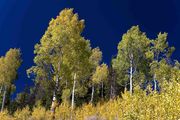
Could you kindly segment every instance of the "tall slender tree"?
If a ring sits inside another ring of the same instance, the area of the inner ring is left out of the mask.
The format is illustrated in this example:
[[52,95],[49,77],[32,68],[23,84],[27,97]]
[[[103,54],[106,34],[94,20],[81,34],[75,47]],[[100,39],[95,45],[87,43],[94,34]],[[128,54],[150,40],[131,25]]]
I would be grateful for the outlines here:
[[131,95],[133,92],[133,83],[138,82],[138,83],[140,82],[138,78],[143,75],[140,73],[142,73],[146,72],[145,67],[146,64],[141,64],[144,63],[145,63],[146,59],[145,58],[145,53],[147,52],[150,42],[145,33],[141,32],[138,26],[134,26],[129,30],[128,30],[126,34],[123,35],[122,39],[119,43],[118,48],[118,53],[116,58],[114,59],[113,60],[113,68],[115,69],[118,76],[117,81],[118,79],[118,83],[126,86],[127,82],[128,83],[130,87],[129,88]]
[[[97,66],[99,66],[101,61],[102,61],[102,53],[99,48],[94,48],[92,51],[91,58],[90,56],[90,61],[92,65],[91,68],[92,66],[92,77],[94,73],[95,74]],[[95,78],[91,77],[90,80],[91,78],[90,82],[92,90],[91,93],[91,98],[90,102],[92,103],[94,98],[95,86],[96,83],[95,82],[93,79]]]
[[[108,66],[107,65],[103,63],[103,64],[100,65],[96,67],[96,70],[92,77],[92,80],[95,85],[100,85],[101,87],[101,98],[105,97],[103,96],[104,92],[103,94],[104,86],[104,84],[106,81],[108,77],[108,72],[109,74],[108,70]],[[93,101],[93,98],[92,99]]]
[[[21,54],[20,49],[10,49],[6,54],[5,56],[0,58],[0,76],[1,80],[0,83],[2,90],[0,91],[3,91],[3,96],[1,108],[1,113],[4,109],[5,103],[6,102],[7,94],[8,90],[12,90],[11,89],[13,85],[14,80],[17,78],[17,71],[20,66],[22,61],[21,58]],[[9,91],[10,93],[13,91]]]
[[[167,40],[167,33],[159,33],[156,39],[155,40],[151,40],[151,45],[150,50],[151,51],[147,52],[147,56],[152,59],[151,60],[150,66],[151,68],[151,74],[153,74],[154,89],[157,90],[157,81],[158,83],[157,76],[158,72],[160,68],[160,64],[163,65],[160,63],[167,64],[167,68],[168,66],[168,61],[170,58],[174,50],[174,47],[169,47]],[[160,62],[163,60],[165,60],[165,58],[167,62]]]

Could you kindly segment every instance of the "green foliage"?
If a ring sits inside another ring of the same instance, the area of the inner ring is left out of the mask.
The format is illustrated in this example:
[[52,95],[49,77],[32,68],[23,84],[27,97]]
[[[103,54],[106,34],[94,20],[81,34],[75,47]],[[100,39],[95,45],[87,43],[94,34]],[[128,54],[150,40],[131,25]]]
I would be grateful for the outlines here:
[[64,89],[62,93],[61,99],[62,97],[63,103],[64,103],[68,102],[70,99],[71,93],[70,89]]

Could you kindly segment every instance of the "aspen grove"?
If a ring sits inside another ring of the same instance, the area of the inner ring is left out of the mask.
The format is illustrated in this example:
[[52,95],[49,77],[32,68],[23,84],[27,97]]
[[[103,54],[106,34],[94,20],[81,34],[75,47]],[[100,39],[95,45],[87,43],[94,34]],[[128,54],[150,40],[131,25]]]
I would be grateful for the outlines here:
[[175,49],[173,46],[169,46],[167,39],[168,35],[167,33],[158,32],[156,37],[152,39],[147,36],[145,32],[141,31],[140,26],[133,26],[125,33],[123,35],[117,47],[117,54],[114,56],[109,64],[103,63],[103,54],[101,50],[98,46],[93,48],[89,40],[84,37],[82,33],[85,27],[85,21],[79,18],[78,14],[73,12],[73,9],[66,8],[60,12],[58,16],[50,21],[47,29],[41,39],[34,47],[34,65],[27,69],[27,77],[33,80],[34,86],[26,89],[17,95],[15,99],[11,99],[11,96],[15,90],[16,87],[14,82],[18,77],[18,70],[22,62],[22,57],[20,49],[10,49],[5,55],[0,57],[0,105],[1,109],[0,116],[0,120],[176,120],[180,119],[180,63],[176,60],[172,60],[172,55]]

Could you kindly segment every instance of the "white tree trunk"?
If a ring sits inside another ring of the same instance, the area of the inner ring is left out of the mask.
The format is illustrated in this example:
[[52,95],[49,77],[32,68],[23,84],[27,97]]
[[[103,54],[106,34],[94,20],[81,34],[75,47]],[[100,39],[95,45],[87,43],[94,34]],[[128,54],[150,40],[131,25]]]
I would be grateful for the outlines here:
[[55,83],[56,81],[55,87],[53,93],[53,97],[51,106],[51,110],[54,114],[55,112],[55,110],[57,101],[57,97],[56,94],[58,93],[56,93],[59,89],[59,77],[58,73],[60,72],[60,60],[58,63],[58,71],[56,75],[56,79]]
[[1,112],[3,112],[5,103],[6,96],[7,88],[5,85],[3,96],[3,99],[1,108]]
[[155,73],[153,77],[154,87],[154,91],[158,90],[157,89],[156,80],[156,75]]
[[74,77],[73,88],[72,92],[72,96],[71,107],[73,111],[74,108],[74,104],[75,92],[76,80],[76,74],[75,72]]
[[130,93],[132,96],[133,90],[133,55],[131,55],[130,64]]
[[91,101],[89,102],[93,103],[94,93],[94,85],[92,85],[92,90],[91,97]]
[[59,85],[59,79],[57,74],[56,76],[56,83],[53,93],[53,97],[51,106],[51,110],[54,114],[55,111],[57,98],[56,93],[57,89]]

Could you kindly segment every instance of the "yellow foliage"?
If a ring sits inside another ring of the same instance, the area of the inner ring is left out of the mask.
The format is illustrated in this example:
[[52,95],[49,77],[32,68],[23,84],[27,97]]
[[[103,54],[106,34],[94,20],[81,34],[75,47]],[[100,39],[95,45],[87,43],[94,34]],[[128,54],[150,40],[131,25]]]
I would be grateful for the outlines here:
[[39,104],[38,106],[34,108],[32,113],[31,120],[52,120],[53,119],[52,115],[50,111],[46,111],[46,109],[45,108],[40,106]]
[[[148,92],[144,91],[139,88],[135,88],[132,96],[128,91],[124,91],[121,98],[117,98],[114,100],[109,100],[109,101],[102,104],[98,103],[95,107],[91,104],[86,104],[81,107],[77,108],[72,111],[71,107],[70,107],[67,102],[62,104],[57,107],[54,115],[54,119],[57,120],[90,120],[94,119],[103,120],[176,120],[180,119],[180,83],[179,83],[175,81],[173,82],[163,82],[160,93],[155,92],[148,88]],[[24,108],[23,110],[19,110],[15,112],[14,117],[10,116],[7,111],[0,113],[0,116],[1,120],[24,120],[28,119],[33,120],[52,120],[52,116],[51,111],[47,110],[40,106],[38,106],[34,108],[32,112],[30,112],[28,107]]]
[[70,116],[74,114],[71,112],[71,108],[68,103],[64,103],[62,104],[58,107],[56,108],[55,117],[55,118],[59,120],[64,120],[69,119],[72,117]]
[[14,114],[14,116],[16,120],[26,120],[30,117],[31,113],[29,109],[29,107],[25,107],[25,108],[21,110],[17,110]]
[[164,85],[162,85],[162,90],[160,94],[156,92],[150,91],[151,92],[147,95],[146,91],[142,91],[142,90],[136,88],[134,93],[132,97],[126,90],[124,94],[122,94],[122,98],[118,98],[115,100],[110,101],[102,105],[96,105],[98,106],[94,107],[91,105],[86,105],[81,108],[79,108],[75,111],[76,119],[81,120],[83,120],[91,116],[95,116],[100,119],[115,120],[113,119],[128,120],[175,120],[180,119],[180,84],[176,82],[171,82],[173,83],[164,83]]
[[92,81],[97,84],[106,80],[108,76],[108,69],[107,65],[103,63],[104,64],[100,64],[102,65],[96,67],[96,70],[92,77]]
[[4,112],[0,112],[0,120],[12,120],[13,118],[12,117],[8,115],[8,111],[6,110],[2,111]]

